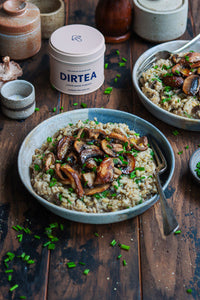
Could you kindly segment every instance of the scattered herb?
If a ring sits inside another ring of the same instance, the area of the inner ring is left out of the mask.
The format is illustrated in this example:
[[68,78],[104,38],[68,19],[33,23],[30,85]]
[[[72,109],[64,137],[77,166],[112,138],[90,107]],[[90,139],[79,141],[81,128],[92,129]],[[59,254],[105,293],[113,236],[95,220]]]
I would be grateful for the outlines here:
[[50,142],[48,143],[52,142],[52,138],[51,137],[47,137],[47,142]]
[[127,250],[127,252],[130,248],[131,247],[123,244],[119,244],[120,248],[124,250]]
[[190,288],[189,288],[185,291],[189,294],[193,293],[192,292],[192,289]]
[[77,106],[79,104],[77,103],[73,103],[73,106]]
[[108,63],[105,63],[104,68],[107,69],[108,67]]
[[54,107],[53,110],[53,112],[56,112],[56,107]]
[[107,87],[104,92],[104,94],[110,94],[111,93],[113,88],[111,87]]
[[176,235],[181,233],[181,230],[178,230],[173,233]]
[[126,266],[127,264],[126,260],[123,260],[123,265]]
[[198,177],[200,178],[200,161],[196,164],[196,168],[195,171]]
[[116,244],[117,243],[116,240],[113,240],[110,244],[113,248]]
[[172,132],[174,136],[176,136],[180,133],[176,130],[175,130]]
[[68,262],[67,265],[68,268],[72,268],[76,267],[76,264],[73,262]]
[[40,110],[40,109],[36,107],[35,110],[35,112]]
[[85,275],[89,275],[87,274],[91,271],[89,269],[85,269],[87,270],[84,270],[83,274]]
[[119,62],[118,65],[119,63],[119,67],[124,67],[126,64],[123,62]]
[[85,103],[81,103],[81,107],[83,108],[87,108],[87,104]]
[[118,49],[117,51],[116,49],[116,54],[119,55],[120,54]]

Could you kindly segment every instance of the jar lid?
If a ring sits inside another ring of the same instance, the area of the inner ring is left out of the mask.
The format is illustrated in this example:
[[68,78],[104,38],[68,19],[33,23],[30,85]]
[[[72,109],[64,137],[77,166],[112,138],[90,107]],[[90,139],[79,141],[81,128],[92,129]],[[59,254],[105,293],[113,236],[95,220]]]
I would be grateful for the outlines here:
[[72,24],[74,25],[69,25],[61,27],[52,33],[49,41],[50,49],[50,53],[60,60],[64,60],[65,62],[72,63],[79,63],[88,62],[88,61],[96,58],[105,51],[105,41],[104,37],[101,32],[94,28],[86,25],[76,24]]
[[27,3],[23,1],[18,0],[14,1],[9,0],[3,3],[1,10],[0,8],[0,33],[11,35],[13,34],[17,35],[22,34],[33,31],[33,30],[37,28],[40,23],[40,12],[38,8],[33,4],[29,2]]
[[183,4],[183,0],[148,0],[138,0],[138,3],[145,8],[151,10],[161,12],[171,11],[179,9]]

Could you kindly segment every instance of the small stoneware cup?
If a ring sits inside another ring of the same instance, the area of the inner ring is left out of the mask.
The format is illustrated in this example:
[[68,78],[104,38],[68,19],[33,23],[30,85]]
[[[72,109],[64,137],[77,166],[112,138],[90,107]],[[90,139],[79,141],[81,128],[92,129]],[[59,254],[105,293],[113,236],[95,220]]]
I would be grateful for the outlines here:
[[23,80],[14,80],[4,84],[1,89],[1,106],[3,114],[12,119],[25,119],[31,115],[35,110],[35,91],[34,87],[30,82]]
[[60,27],[62,27],[65,23],[65,8],[63,0],[28,0],[37,6],[39,8],[40,12],[41,24],[42,38],[47,39],[48,39],[53,32]]

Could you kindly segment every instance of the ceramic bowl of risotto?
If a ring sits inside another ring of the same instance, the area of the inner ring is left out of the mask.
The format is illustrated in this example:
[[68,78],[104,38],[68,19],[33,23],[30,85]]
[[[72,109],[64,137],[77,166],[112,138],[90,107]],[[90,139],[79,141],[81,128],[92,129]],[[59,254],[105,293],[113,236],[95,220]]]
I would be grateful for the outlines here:
[[163,189],[166,189],[173,175],[175,162],[173,150],[165,136],[155,126],[133,114],[110,109],[90,108],[92,109],[81,109],[63,113],[45,120],[31,131],[22,143],[18,156],[18,171],[23,184],[33,197],[42,205],[55,214],[70,220],[84,223],[99,224],[105,224],[117,222],[132,218],[143,213],[155,203],[158,199],[155,181],[155,168],[152,151],[148,142],[148,138],[153,137],[160,147],[167,161],[167,169],[161,178]]
[[[199,42],[187,49],[177,57],[173,56],[169,59],[162,59],[158,60],[146,71],[138,79],[138,70],[143,61],[151,55],[161,50],[173,51],[179,48],[189,41],[178,40],[160,44],[147,50],[137,60],[133,68],[132,77],[133,83],[139,98],[147,110],[157,118],[170,125],[187,130],[196,131],[200,131],[200,107],[199,86],[200,80],[198,63],[200,67],[200,42]],[[190,89],[192,85],[197,87],[195,91]]]

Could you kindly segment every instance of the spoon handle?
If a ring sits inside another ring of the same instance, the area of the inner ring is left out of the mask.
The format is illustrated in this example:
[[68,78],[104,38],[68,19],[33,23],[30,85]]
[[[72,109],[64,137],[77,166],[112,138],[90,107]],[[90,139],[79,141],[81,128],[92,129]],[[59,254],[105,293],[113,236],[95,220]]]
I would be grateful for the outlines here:
[[200,37],[200,32],[197,36],[190,41],[180,48],[172,52],[176,54],[177,53],[181,52],[187,48],[195,43]]

